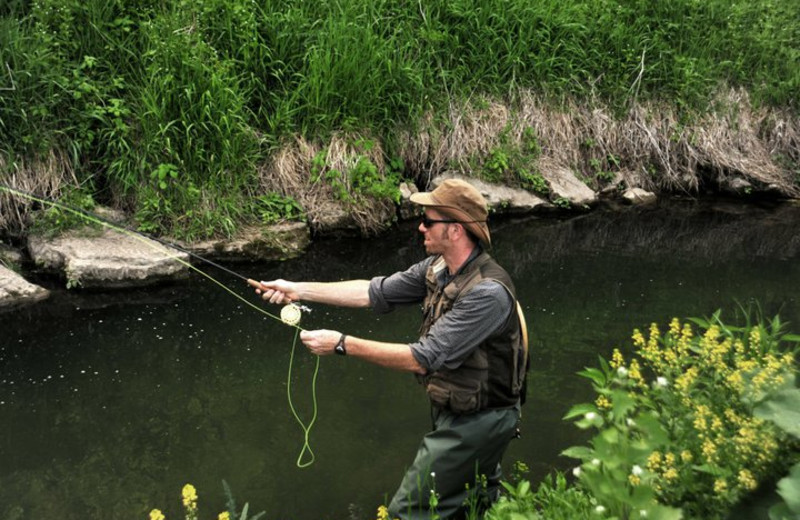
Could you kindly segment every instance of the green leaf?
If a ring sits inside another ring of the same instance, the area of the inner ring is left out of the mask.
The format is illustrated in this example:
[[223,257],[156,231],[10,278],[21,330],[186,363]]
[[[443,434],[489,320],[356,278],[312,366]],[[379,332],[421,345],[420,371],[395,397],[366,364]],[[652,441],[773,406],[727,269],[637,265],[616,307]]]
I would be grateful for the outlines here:
[[774,394],[758,405],[754,410],[754,416],[771,421],[787,432],[796,437],[800,438],[800,389],[794,388],[782,390]]
[[787,506],[796,516],[800,511],[800,462],[791,468],[789,476],[782,479],[778,482],[778,492],[785,502]]
[[594,368],[588,368],[578,372],[578,375],[585,377],[592,380],[596,384],[601,387],[605,386],[607,383],[606,377],[601,370]]
[[569,457],[578,459],[585,460],[589,459],[593,457],[595,453],[591,448],[584,446],[572,446],[561,452],[561,455]]
[[573,418],[577,416],[582,416],[590,412],[597,412],[597,409],[595,405],[587,403],[575,405],[567,412],[567,414],[561,419],[566,420]]

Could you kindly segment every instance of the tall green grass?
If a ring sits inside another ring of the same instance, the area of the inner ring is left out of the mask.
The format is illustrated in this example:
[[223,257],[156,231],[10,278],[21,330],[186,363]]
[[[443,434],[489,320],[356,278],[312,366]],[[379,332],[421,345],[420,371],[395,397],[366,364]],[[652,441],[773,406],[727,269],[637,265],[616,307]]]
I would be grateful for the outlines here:
[[719,87],[745,87],[756,103],[798,108],[800,85],[800,3],[783,0],[732,1],[559,0],[431,0],[424,2],[335,0],[254,2],[247,0],[11,0],[0,10],[0,154],[30,159],[54,149],[66,153],[81,182],[93,187],[99,197],[134,210],[153,231],[184,229],[201,214],[204,223],[189,236],[230,230],[238,219],[246,218],[255,165],[285,140],[300,134],[308,139],[323,139],[334,131],[368,129],[389,143],[396,128],[418,124],[423,113],[443,114],[452,102],[478,96],[513,96],[520,88],[533,89],[555,103],[568,99],[596,100],[624,110],[633,100],[660,100],[690,111],[703,111]]

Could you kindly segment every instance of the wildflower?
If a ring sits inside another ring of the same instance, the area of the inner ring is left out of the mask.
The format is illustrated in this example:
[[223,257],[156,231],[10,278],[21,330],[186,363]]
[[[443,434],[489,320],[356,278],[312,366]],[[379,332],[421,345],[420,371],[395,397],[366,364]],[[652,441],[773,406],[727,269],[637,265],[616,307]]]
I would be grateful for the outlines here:
[[655,471],[659,468],[662,459],[660,451],[653,451],[648,458],[647,462],[647,466],[651,471]]
[[755,490],[758,484],[750,471],[746,469],[739,470],[738,481],[742,487],[750,491]]
[[656,378],[655,386],[663,388],[665,388],[669,386],[669,382],[668,382],[667,378],[663,377],[664,376],[660,376]]
[[153,509],[149,514],[149,520],[165,520],[165,517],[160,509]]
[[648,515],[648,511],[644,509],[640,509],[642,510],[639,510],[639,516],[642,518],[646,518]]
[[377,513],[377,519],[375,520],[388,520],[389,518],[388,508],[384,505],[380,505],[378,508]]
[[664,473],[663,476],[665,480],[670,481],[675,480],[677,479],[679,475],[677,470],[673,467],[669,467]]
[[686,463],[690,463],[693,459],[693,456],[691,452],[687,450],[685,450],[681,452],[680,456],[682,461]]
[[677,317],[674,317],[671,321],[669,327],[669,332],[672,336],[676,336],[677,337],[680,332],[681,325]]
[[573,468],[572,472],[575,477],[578,478],[580,477],[582,471],[580,466]]
[[645,340],[642,334],[639,330],[640,329],[634,329],[634,333],[633,333],[632,337],[634,344],[634,346],[639,347],[643,347],[645,344]]
[[598,416],[597,413],[593,412],[587,412],[584,417],[585,417],[586,420],[591,421],[595,420]]
[[628,427],[632,427],[636,426],[636,422],[632,419],[630,418],[626,418],[626,424]]
[[591,464],[594,466],[600,466],[601,462],[600,459],[596,458],[594,458],[593,460],[592,458]]
[[621,366],[617,368],[617,373],[619,377],[623,378],[627,377],[628,373],[628,371],[626,367],[625,366]]
[[187,484],[183,488],[182,492],[183,504],[187,509],[192,510],[197,510],[197,499],[198,499],[195,487],[191,484]]
[[636,476],[640,476],[643,472],[643,469],[638,465],[634,465],[632,468],[632,469],[631,473]]
[[612,405],[611,403],[605,395],[601,395],[596,399],[595,404],[599,407],[597,408],[606,409],[610,409]]
[[597,505],[595,508],[595,512],[598,514],[602,514],[605,513],[606,509],[605,507],[601,505]]
[[610,363],[611,367],[619,369],[624,365],[624,359],[619,349],[615,348],[612,355],[612,359]]
[[631,485],[635,486],[639,486],[641,483],[641,478],[638,476],[632,474],[628,476],[628,479]]
[[227,511],[219,513],[218,518],[218,520],[230,520],[230,513]]
[[720,495],[724,494],[727,490],[727,482],[723,479],[717,479],[714,483],[714,492]]

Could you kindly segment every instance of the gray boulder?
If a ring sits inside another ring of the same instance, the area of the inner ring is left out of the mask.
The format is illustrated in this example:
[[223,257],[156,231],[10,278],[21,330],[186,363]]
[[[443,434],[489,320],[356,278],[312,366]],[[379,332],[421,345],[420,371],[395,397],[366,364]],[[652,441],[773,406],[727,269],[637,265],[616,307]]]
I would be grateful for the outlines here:
[[108,229],[100,231],[83,229],[69,232],[54,238],[31,236],[28,240],[28,251],[33,261],[43,270],[63,275],[66,279],[68,288],[79,286],[86,288],[118,288],[150,285],[164,280],[185,277],[188,273],[188,266],[183,263],[189,261],[188,255],[141,236],[127,234]]
[[303,253],[310,243],[310,231],[308,225],[302,222],[288,222],[269,226],[253,226],[244,228],[238,231],[235,237],[229,239],[209,240],[195,243],[181,247],[195,254],[217,260],[236,262],[239,261],[284,260],[296,257]]
[[455,178],[468,182],[481,192],[493,212],[504,214],[523,214],[530,213],[538,209],[552,208],[552,204],[547,201],[528,191],[500,185],[491,184],[474,178],[466,177],[451,173],[445,173],[432,179],[430,190],[434,189],[446,179]]
[[22,276],[0,264],[0,312],[16,308],[46,299],[49,295],[49,291],[39,286],[32,284],[25,280]]

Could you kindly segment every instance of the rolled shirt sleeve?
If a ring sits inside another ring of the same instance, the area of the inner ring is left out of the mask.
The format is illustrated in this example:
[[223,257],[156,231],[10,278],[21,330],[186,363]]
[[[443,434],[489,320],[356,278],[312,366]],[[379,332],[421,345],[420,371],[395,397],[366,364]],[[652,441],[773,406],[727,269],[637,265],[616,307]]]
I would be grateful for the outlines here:
[[479,283],[455,302],[454,307],[435,322],[428,333],[418,341],[410,345],[415,358],[429,373],[442,368],[455,369],[484,341],[502,328],[511,313],[513,306],[513,299],[503,285],[493,280],[487,280]]
[[[514,304],[512,296],[502,284],[493,280],[486,280],[477,284],[467,293],[462,295],[455,303],[452,309],[437,320],[426,335],[410,345],[414,357],[429,373],[442,368],[455,369],[485,340],[502,328],[511,313]],[[427,289],[425,277],[434,257],[429,257],[403,271],[390,275],[371,278],[369,286],[369,296],[372,309],[378,313],[388,313],[397,305],[418,304],[424,301]]]

